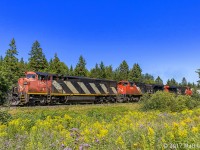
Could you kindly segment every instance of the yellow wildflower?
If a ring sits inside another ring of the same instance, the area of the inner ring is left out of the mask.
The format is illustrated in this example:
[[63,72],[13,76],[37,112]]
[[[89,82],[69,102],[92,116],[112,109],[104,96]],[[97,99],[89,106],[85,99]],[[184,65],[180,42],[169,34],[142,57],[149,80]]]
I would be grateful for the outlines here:
[[186,137],[187,135],[187,130],[183,129],[185,130],[179,130],[178,133],[180,137]]
[[198,132],[198,128],[196,127],[192,127],[192,131],[193,133],[197,133]]
[[173,127],[174,129],[178,129],[179,125],[178,123],[174,122],[173,123]]
[[106,136],[108,132],[108,130],[106,129],[101,129],[99,134],[98,135],[99,138],[102,138]]
[[148,127],[148,135],[152,136],[156,133],[154,131],[151,127]]
[[193,121],[189,118],[187,118],[183,121],[186,123],[189,123]]
[[181,120],[180,125],[184,127],[186,126],[186,123],[183,121],[182,122]]
[[121,136],[119,136],[116,141],[116,144],[123,145],[124,143],[124,142]]

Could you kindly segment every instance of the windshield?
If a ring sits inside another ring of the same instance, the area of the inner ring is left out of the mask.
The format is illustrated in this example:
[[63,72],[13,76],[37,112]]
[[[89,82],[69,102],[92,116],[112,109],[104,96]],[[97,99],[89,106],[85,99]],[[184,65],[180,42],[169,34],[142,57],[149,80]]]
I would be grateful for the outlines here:
[[34,78],[35,80],[35,74],[27,74],[26,77],[26,78],[30,79],[28,78]]

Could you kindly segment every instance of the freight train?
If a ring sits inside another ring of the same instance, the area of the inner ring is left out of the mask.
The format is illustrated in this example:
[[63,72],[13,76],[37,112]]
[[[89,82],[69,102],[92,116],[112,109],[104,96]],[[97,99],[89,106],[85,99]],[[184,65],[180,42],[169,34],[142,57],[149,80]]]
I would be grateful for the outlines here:
[[[136,83],[129,81],[122,81],[118,82],[113,80],[99,79],[83,77],[71,76],[65,76],[61,75],[30,71],[25,73],[25,77],[19,78],[17,86],[13,87],[12,92],[12,97],[10,100],[10,105],[45,105],[52,104],[87,103],[101,103],[130,102],[139,101],[141,97],[144,93],[154,93],[159,90],[164,90],[170,92],[176,92],[174,93],[182,92],[184,95],[184,89],[179,89],[179,88],[161,85],[151,85],[140,83]],[[191,93],[187,93],[185,94],[190,95]]]

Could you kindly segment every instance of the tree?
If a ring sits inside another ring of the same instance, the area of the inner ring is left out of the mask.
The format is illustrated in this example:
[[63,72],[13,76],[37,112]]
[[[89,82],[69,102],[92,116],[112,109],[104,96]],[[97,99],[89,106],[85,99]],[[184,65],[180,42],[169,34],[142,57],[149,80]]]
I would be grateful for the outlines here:
[[114,80],[113,69],[111,65],[107,66],[105,68],[106,79]]
[[142,76],[142,70],[139,65],[139,64],[136,63],[136,65],[135,63],[130,71],[129,76],[129,80],[132,81],[137,82],[141,82]]
[[64,74],[62,75],[68,74],[69,70],[67,66],[66,66],[64,62],[61,62],[56,53],[55,53],[53,61],[52,58],[49,63],[49,71],[50,73],[59,74]]
[[[200,79],[200,69],[199,69],[195,72],[198,73]],[[196,81],[199,83],[197,84],[200,84],[200,80]]]
[[48,67],[48,63],[43,52],[41,46],[40,48],[40,44],[37,40],[33,43],[32,48],[29,54],[30,56],[29,60],[29,64],[28,65],[30,70],[35,71],[39,71],[43,72],[47,71]]
[[115,78],[117,81],[124,80],[128,80],[129,71],[129,67],[126,61],[124,59],[121,64],[119,66],[115,71]]
[[163,80],[158,76],[155,81],[156,85],[157,84],[163,85]]
[[0,70],[3,64],[3,59],[4,61],[3,56],[0,56]]
[[172,86],[178,86],[178,82],[176,82],[176,81],[173,77],[170,81],[168,78],[167,83],[167,85]]
[[86,62],[82,55],[79,57],[79,60],[74,70],[74,75],[77,76],[87,76],[88,70],[87,72],[86,66]]
[[93,78],[100,78],[100,69],[98,64],[96,62],[95,68],[92,68],[90,71],[90,77]]
[[20,68],[20,73],[19,71],[20,77],[24,75],[24,74],[27,70],[27,63],[25,63],[23,59],[22,57],[18,63],[18,67]]
[[16,46],[15,40],[14,37],[11,41],[10,45],[9,43],[10,48],[6,51],[6,55],[3,61],[1,70],[4,77],[6,77],[5,79],[9,87],[13,86],[12,85],[17,83],[17,79],[19,78],[20,74],[20,69],[18,65],[18,58],[16,57],[18,54],[18,52]]
[[106,78],[105,67],[104,62],[103,64],[102,60],[99,66],[100,71],[99,74],[100,77],[98,78],[105,79]]
[[69,75],[72,76],[74,75],[74,70],[72,65],[70,66]]
[[183,86],[187,86],[187,81],[185,77],[183,77],[181,84]]
[[142,81],[147,84],[154,84],[155,83],[154,78],[153,76],[147,73],[145,74],[143,74],[142,77]]
[[123,60],[119,67],[119,70],[120,80],[128,80],[129,71],[129,67],[126,61],[124,60]]
[[8,81],[6,79],[2,71],[0,71],[0,104],[3,104],[5,101],[7,93],[9,89]]

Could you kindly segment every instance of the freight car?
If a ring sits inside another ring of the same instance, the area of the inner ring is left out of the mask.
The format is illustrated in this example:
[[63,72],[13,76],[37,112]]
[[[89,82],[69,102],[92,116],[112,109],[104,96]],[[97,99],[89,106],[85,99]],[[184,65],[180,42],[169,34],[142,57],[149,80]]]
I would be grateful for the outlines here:
[[118,83],[112,80],[98,79],[84,77],[68,76],[61,76],[54,74],[45,73],[39,72],[34,72],[30,71],[25,73],[25,77],[18,80],[18,85],[12,89],[12,97],[10,101],[10,105],[33,105],[42,104],[42,105],[59,103],[63,104],[68,103],[94,103],[115,102],[138,101],[142,95],[141,89],[134,84],[134,83],[126,81],[122,81]]

